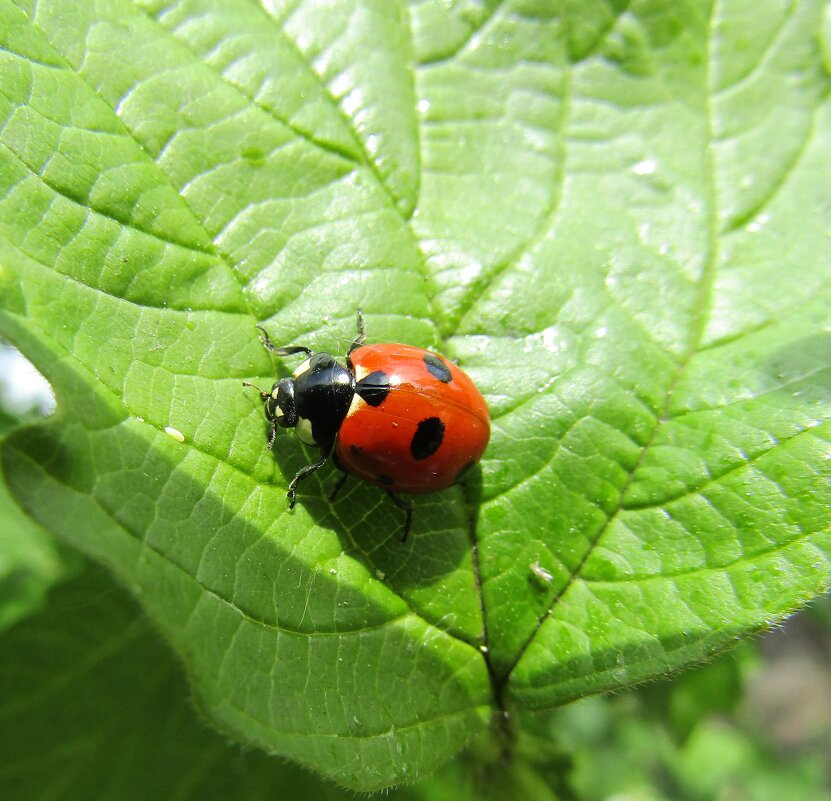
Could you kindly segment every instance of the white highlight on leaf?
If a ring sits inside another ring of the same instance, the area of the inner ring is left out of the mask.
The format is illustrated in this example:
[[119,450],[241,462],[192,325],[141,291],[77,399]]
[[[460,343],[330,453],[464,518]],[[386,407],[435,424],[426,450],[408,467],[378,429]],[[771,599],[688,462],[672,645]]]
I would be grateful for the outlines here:
[[477,261],[469,260],[467,264],[461,269],[461,280],[462,284],[466,284],[471,283],[479,278],[482,273],[482,267],[481,263]]
[[360,110],[366,106],[365,97],[363,91],[359,89],[354,89],[341,99],[341,106],[344,112],[350,117],[357,120]]
[[749,232],[754,233],[759,231],[766,225],[770,218],[767,213],[762,213],[751,222],[747,224],[746,229]]
[[350,76],[346,73],[340,73],[333,79],[329,85],[330,94],[336,98],[343,98],[352,90],[353,86]]
[[633,166],[632,171],[638,175],[650,175],[654,173],[657,167],[657,162],[653,159],[644,159]]
[[554,325],[527,337],[523,348],[523,353],[530,353],[538,349],[541,344],[544,349],[551,353],[557,353],[565,349],[569,345],[568,340],[563,331],[558,326]]
[[557,353],[561,348],[561,338],[560,333],[556,327],[552,326],[542,331],[542,343],[544,348],[551,353]]
[[274,277],[265,272],[261,272],[250,284],[251,290],[254,296],[262,297],[267,295],[276,284],[278,284]]

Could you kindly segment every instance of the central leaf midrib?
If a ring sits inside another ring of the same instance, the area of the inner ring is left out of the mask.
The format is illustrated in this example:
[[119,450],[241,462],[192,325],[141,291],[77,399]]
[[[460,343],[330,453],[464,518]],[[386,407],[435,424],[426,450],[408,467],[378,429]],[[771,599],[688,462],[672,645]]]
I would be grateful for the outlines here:
[[[468,314],[484,296],[488,290],[499,277],[517,264],[519,260],[541,240],[560,208],[566,171],[565,132],[569,103],[571,66],[567,57],[563,63],[564,77],[559,119],[557,120],[558,166],[555,178],[556,182],[549,205],[532,234],[514,248],[500,263],[495,265],[483,283],[464,297],[452,314],[453,321],[448,330],[442,333],[440,340],[440,348],[446,353],[448,341],[457,335]],[[466,486],[463,482],[462,489],[468,514],[474,584],[482,619],[482,657],[488,672],[495,704],[502,713],[506,711],[502,691],[502,679],[491,661],[489,648],[488,607],[484,593],[480,567],[480,558],[476,524],[477,516],[469,497]],[[453,54],[432,61],[420,62],[418,66],[432,66],[455,58],[469,45],[475,35],[498,18],[503,2],[498,2],[488,15]],[[414,235],[425,269],[429,273],[419,239]],[[435,298],[430,296],[429,301],[434,306]]]

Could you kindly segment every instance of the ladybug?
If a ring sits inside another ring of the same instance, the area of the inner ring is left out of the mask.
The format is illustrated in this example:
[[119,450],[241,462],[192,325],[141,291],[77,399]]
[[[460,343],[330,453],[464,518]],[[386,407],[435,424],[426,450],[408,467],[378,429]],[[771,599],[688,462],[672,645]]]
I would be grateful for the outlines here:
[[468,376],[457,365],[430,351],[403,344],[364,345],[365,335],[362,314],[358,309],[358,334],[348,350],[345,366],[328,353],[314,352],[304,346],[274,347],[265,329],[261,329],[263,346],[280,357],[303,353],[306,357],[289,378],[277,380],[269,394],[246,382],[243,386],[255,388],[263,399],[266,418],[271,424],[267,447],[273,447],[278,427],[293,428],[302,443],[320,448],[320,459],[299,470],[288,487],[289,509],[295,506],[298,483],[323,466],[330,457],[343,474],[330,497],[334,499],[350,473],[384,489],[396,505],[405,512],[404,540],[412,522],[412,506],[397,494],[422,494],[444,489],[459,481],[481,458],[490,437],[490,422],[486,401]]

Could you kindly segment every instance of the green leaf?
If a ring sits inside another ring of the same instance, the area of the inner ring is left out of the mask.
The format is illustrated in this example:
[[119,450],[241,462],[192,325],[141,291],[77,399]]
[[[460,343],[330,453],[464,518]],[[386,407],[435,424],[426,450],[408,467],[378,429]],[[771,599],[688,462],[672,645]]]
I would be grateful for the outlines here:
[[[547,707],[680,668],[789,613],[831,582],[831,299],[827,177],[831,164],[827,12],[821,0],[792,3],[526,0],[293,2],[0,0],[0,331],[31,357],[56,388],[58,416],[15,435],[3,449],[3,466],[16,497],[43,524],[111,568],[134,593],[186,664],[201,708],[235,737],[299,761],[352,788],[371,790],[427,773],[462,746],[501,707]],[[289,436],[268,453],[258,399],[240,381],[268,382],[293,363],[274,365],[257,341],[256,323],[279,341],[344,353],[360,305],[371,337],[433,347],[459,360],[488,396],[493,436],[480,473],[458,488],[417,500],[413,537],[399,542],[400,513],[375,488],[354,485],[336,505],[326,501],[329,475],[307,481],[295,512],[286,510],[285,485],[310,456]]]
[[[348,801],[355,793],[343,791],[282,760],[274,759],[257,750],[242,750],[205,726],[191,705],[182,670],[135,604],[101,569],[87,565],[76,577],[51,591],[47,608],[4,635],[0,663],[0,796],[21,801],[45,797],[64,799],[119,797],[125,801],[153,799],[268,799],[277,791],[294,800]],[[426,780],[400,788],[386,795],[392,801],[470,799],[482,798],[465,763],[457,760]]]
[[295,767],[255,751],[244,752],[201,724],[189,704],[185,681],[171,655],[129,598],[101,570],[89,568],[53,593],[47,609],[7,634],[0,660],[0,716],[3,747],[0,751],[0,795],[21,801],[45,797],[64,799],[117,797],[121,799],[256,799],[272,797],[276,787],[294,799],[344,799],[343,793]]
[[65,561],[51,536],[24,514],[9,495],[4,482],[0,479],[0,632],[38,608],[42,604],[46,592],[51,585],[62,577],[66,569]]

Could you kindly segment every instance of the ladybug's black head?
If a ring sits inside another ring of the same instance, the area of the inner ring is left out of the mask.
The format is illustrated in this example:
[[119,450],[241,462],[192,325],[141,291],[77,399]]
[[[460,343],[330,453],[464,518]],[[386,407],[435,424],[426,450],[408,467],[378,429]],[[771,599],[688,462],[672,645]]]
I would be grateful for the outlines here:
[[267,419],[284,428],[296,427],[298,419],[296,411],[294,382],[293,378],[285,378],[274,383],[271,394],[265,401],[265,414]]
[[339,428],[349,409],[355,390],[355,382],[353,374],[327,353],[314,353],[295,370],[292,377],[275,382],[271,395],[265,401],[265,414],[268,419],[285,428],[295,427],[298,438],[307,445],[315,445],[325,450],[332,447]]

